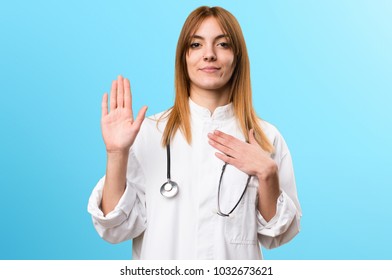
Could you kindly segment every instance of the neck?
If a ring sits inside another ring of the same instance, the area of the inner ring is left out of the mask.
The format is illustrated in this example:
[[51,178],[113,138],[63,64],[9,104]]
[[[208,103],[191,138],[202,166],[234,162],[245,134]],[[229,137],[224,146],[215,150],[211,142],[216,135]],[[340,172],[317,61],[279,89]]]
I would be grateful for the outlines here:
[[226,105],[230,102],[229,99],[229,92],[226,88],[226,90],[204,90],[196,89],[191,87],[190,93],[190,97],[192,101],[201,106],[206,108],[213,114],[216,108],[222,106]]

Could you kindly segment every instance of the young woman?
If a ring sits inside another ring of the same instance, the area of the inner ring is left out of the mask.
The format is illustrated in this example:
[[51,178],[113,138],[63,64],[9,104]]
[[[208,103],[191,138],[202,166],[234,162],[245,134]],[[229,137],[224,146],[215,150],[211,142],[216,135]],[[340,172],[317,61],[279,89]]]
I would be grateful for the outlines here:
[[103,95],[101,127],[107,153],[107,174],[98,182],[89,200],[88,210],[92,214],[94,226],[102,238],[113,243],[133,239],[133,259],[262,259],[260,244],[267,248],[273,248],[288,242],[299,232],[301,211],[297,196],[291,157],[285,141],[275,127],[257,117],[252,104],[249,60],[241,28],[233,15],[220,7],[200,7],[189,15],[183,27],[177,44],[175,75],[175,88],[176,94],[174,106],[167,111],[145,119],[146,107],[142,108],[133,120],[132,101],[129,80],[120,76],[112,84],[110,96],[110,113],[108,109],[108,94]]

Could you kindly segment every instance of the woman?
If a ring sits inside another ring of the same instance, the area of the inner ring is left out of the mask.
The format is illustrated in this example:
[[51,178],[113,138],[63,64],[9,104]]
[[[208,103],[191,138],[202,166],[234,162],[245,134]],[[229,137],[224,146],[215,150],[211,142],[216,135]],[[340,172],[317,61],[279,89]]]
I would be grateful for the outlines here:
[[[277,247],[289,241],[298,233],[301,211],[297,197],[291,157],[284,140],[274,126],[257,118],[252,105],[249,62],[245,42],[238,21],[227,11],[218,7],[200,7],[189,15],[180,34],[176,53],[175,86],[176,94],[174,106],[168,111],[145,119],[146,107],[142,108],[133,121],[131,94],[129,81],[120,76],[112,85],[110,97],[110,114],[108,110],[108,95],[104,94],[102,105],[102,132],[107,152],[107,165],[106,176],[99,181],[90,198],[88,209],[93,218],[94,225],[102,238],[113,243],[133,239],[133,259],[262,259],[260,244],[267,248]],[[161,185],[168,180],[175,183]]]

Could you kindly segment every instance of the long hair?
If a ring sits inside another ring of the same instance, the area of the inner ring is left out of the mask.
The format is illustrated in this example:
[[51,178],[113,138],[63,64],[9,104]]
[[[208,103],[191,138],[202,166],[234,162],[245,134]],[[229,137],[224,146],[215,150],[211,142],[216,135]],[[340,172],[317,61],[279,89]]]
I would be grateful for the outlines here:
[[187,53],[190,47],[192,37],[204,20],[209,17],[214,17],[218,22],[223,30],[228,36],[235,58],[233,64],[234,70],[229,83],[231,83],[229,100],[232,102],[235,116],[240,126],[246,140],[249,141],[249,130],[253,128],[256,141],[266,152],[273,152],[273,147],[260,126],[258,118],[252,104],[252,95],[250,77],[250,65],[246,46],[240,25],[234,16],[226,10],[220,7],[212,7],[202,6],[193,11],[186,20],[181,31],[177,44],[175,64],[175,101],[173,107],[163,116],[169,118],[163,133],[162,141],[162,145],[166,146],[179,128],[182,133],[189,144],[192,142],[189,101],[190,91],[190,80],[187,69],[186,58]]

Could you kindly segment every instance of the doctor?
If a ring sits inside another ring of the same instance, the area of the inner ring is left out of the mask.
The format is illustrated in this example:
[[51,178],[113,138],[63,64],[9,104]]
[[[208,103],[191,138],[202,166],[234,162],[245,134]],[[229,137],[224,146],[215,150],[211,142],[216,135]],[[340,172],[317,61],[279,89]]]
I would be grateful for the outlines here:
[[132,109],[132,100],[129,80],[120,76],[112,83],[109,106],[108,93],[103,95],[101,126],[107,154],[106,175],[98,182],[91,195],[88,206],[95,228],[102,238],[112,243],[133,239],[133,259],[262,259],[260,247],[273,248],[288,242],[299,232],[301,211],[297,196],[291,157],[284,139],[275,127],[257,117],[252,104],[249,60],[241,28],[233,15],[220,7],[200,7],[189,15],[181,31],[177,46],[175,70],[175,88],[176,94],[174,106],[165,112],[145,119],[147,107],[142,107],[134,120]]

